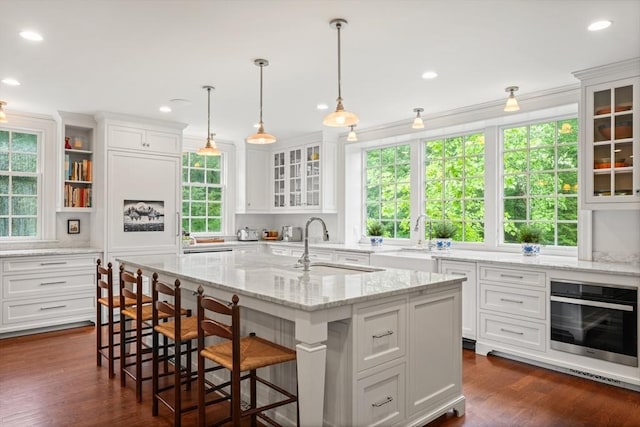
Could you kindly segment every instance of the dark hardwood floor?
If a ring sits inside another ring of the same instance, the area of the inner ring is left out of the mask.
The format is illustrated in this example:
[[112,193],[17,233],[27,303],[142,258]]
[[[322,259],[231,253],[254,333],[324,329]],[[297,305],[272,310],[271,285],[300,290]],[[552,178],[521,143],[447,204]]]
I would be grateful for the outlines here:
[[[128,426],[169,426],[173,424],[170,413],[162,407],[158,417],[151,416],[150,384],[146,381],[142,404],[136,404],[132,381],[124,389],[120,387],[118,378],[109,381],[106,366],[97,367],[95,360],[95,332],[93,326],[0,340],[0,426]],[[621,426],[640,426],[640,393],[570,376],[497,357],[483,357],[465,349],[463,353],[463,387],[466,398],[466,416],[459,418],[449,413],[432,422],[429,426]],[[184,426],[195,426],[195,413],[184,418]],[[212,419],[222,415],[223,409],[210,411]]]

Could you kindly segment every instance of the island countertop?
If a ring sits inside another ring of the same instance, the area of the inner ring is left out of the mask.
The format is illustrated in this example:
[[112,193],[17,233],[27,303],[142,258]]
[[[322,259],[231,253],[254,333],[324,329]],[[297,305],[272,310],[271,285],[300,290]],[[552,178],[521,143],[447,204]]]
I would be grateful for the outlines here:
[[127,256],[117,259],[129,270],[137,268],[157,273],[161,276],[174,278],[205,286],[212,286],[228,291],[306,311],[312,311],[345,305],[442,286],[450,285],[465,279],[458,276],[450,276],[434,273],[387,268],[376,271],[360,271],[364,266],[353,266],[354,270],[335,269],[329,266],[312,265],[309,272],[305,272],[299,267],[295,266],[297,258],[257,253],[215,252],[184,255],[165,255]]

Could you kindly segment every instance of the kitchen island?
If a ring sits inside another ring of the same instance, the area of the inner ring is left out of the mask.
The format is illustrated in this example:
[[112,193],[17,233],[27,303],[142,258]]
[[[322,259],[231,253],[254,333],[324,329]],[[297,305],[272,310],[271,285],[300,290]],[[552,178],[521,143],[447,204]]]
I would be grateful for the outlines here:
[[[461,416],[465,408],[461,382],[461,284],[464,278],[417,271],[317,263],[307,273],[295,266],[296,258],[252,253],[219,252],[187,255],[129,256],[117,259],[129,270],[140,268],[146,277],[156,272],[165,281],[180,279],[183,289],[194,291],[202,285],[207,295],[229,300],[236,293],[244,309],[243,324],[264,337],[297,348],[297,382],[301,426],[337,425],[423,425],[451,409]],[[283,424],[295,419],[295,414],[278,414]],[[291,380],[286,374],[275,372],[276,382]]]

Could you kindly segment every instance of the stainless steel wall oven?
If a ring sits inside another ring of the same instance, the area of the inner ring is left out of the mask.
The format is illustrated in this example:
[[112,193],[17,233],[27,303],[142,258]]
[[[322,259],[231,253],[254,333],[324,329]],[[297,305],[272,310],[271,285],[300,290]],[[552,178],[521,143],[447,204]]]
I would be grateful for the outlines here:
[[637,333],[638,325],[637,310],[638,296],[635,288],[589,283],[574,283],[566,281],[551,280],[551,348],[553,349],[605,360],[630,366],[638,367],[638,348]]

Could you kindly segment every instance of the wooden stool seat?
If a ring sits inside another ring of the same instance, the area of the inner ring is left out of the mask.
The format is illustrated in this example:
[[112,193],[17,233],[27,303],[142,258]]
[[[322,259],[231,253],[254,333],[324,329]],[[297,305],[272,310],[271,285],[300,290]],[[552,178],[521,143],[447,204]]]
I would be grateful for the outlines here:
[[[196,339],[198,335],[197,324],[197,317],[189,317],[181,319],[180,330],[180,340],[184,341]],[[162,334],[172,340],[176,341],[176,336],[175,332],[176,326],[176,321],[169,321],[158,325],[154,328],[157,332]]]
[[[256,336],[248,336],[240,338],[240,371],[244,372],[261,368],[277,364],[296,360],[296,352],[293,350],[272,342]],[[233,350],[231,341],[225,341],[225,342],[204,348],[201,352],[202,356],[207,358],[230,370],[233,370]]]
[[[143,305],[142,307],[140,320],[144,322],[145,321],[151,321],[153,317],[153,307],[150,305]],[[121,314],[134,320],[138,321],[138,311],[135,305],[125,309],[121,311]],[[159,316],[161,319],[165,319],[174,317],[166,313],[160,313]],[[187,314],[187,310],[182,309],[181,312],[182,316]]]
[[[109,308],[110,304],[108,297],[103,297],[98,299],[98,303],[103,305]],[[142,295],[142,304],[151,304],[151,297],[146,295]],[[136,304],[136,300],[129,298],[125,298],[125,306],[131,306]],[[120,308],[120,298],[114,298],[111,305],[115,308]]]

